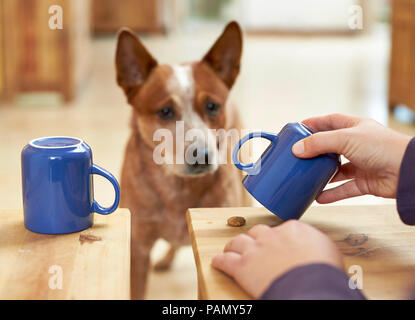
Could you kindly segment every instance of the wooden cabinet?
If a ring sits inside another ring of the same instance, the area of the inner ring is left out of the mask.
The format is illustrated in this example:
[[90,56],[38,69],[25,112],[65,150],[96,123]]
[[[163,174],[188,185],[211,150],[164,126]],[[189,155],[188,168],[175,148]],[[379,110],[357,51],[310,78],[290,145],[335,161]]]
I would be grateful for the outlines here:
[[[1,22],[0,25],[0,100],[4,99],[6,92],[4,80],[4,71],[3,42],[4,37],[3,36],[3,27]],[[1,5],[0,6],[0,16],[1,20],[3,16],[3,9]]]
[[397,104],[404,104],[415,111],[415,88],[414,90],[415,79],[415,1],[411,0],[392,0],[392,17],[391,24],[392,30],[391,53],[389,84],[389,106],[392,110]]
[[136,31],[153,32],[163,32],[165,27],[163,12],[164,6],[164,1],[160,0],[93,0],[93,28],[96,33],[109,33],[117,32],[120,27],[128,27]]
[[[87,76],[89,71],[90,45],[90,0],[75,1],[69,0],[0,0],[0,30],[2,41],[0,58],[1,86],[4,98],[11,99],[20,93],[29,92],[55,91],[60,92],[66,101],[71,100],[75,95],[77,88]],[[49,8],[54,5],[62,7],[63,29],[50,29],[49,20],[53,13],[49,13]]]

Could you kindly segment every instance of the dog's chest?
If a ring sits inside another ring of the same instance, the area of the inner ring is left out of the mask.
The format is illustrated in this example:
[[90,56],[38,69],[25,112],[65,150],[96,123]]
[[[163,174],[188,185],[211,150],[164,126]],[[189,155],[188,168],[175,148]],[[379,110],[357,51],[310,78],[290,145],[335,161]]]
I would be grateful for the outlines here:
[[170,192],[167,198],[163,197],[166,195],[160,195],[163,202],[162,224],[159,229],[161,237],[173,243],[182,244],[188,244],[188,233],[186,219],[186,212],[188,208],[203,207],[225,207],[234,205],[238,200],[238,195],[235,189],[226,190],[227,183],[224,183],[223,177],[218,181],[210,185],[210,184],[203,189],[196,190],[195,187],[189,186],[180,188],[180,192]]

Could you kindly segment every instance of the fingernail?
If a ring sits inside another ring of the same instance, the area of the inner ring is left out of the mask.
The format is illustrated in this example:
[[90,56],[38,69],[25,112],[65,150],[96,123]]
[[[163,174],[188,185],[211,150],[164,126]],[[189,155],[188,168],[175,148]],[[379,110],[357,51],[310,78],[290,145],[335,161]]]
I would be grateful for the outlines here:
[[294,145],[292,149],[293,153],[297,155],[300,155],[304,153],[304,142],[302,141],[300,141],[295,144]]

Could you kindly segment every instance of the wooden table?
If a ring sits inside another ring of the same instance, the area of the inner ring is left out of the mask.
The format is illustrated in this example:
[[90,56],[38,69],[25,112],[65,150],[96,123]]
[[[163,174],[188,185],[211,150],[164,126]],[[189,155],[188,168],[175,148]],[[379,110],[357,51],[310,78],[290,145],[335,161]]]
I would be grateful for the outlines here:
[[[344,257],[345,267],[346,272],[351,271],[350,266],[359,265],[363,271],[363,291],[369,299],[400,299],[407,298],[410,288],[415,288],[415,227],[406,226],[400,221],[394,204],[381,206],[319,206],[311,207],[303,217],[302,221],[309,223],[327,234],[338,246]],[[253,226],[260,223],[273,226],[281,223],[280,219],[263,208],[216,208],[214,209],[189,209],[187,217],[198,274],[198,290],[200,299],[249,299],[248,295],[230,278],[223,273],[212,268],[210,264],[213,256],[221,252],[228,241],[235,236],[248,230]],[[244,216],[247,222],[244,227],[229,227],[226,223],[229,216]],[[352,276],[355,271],[348,274]]]
[[111,215],[103,215],[95,214],[95,222],[93,227],[80,232],[63,235],[47,235],[34,233],[25,229],[23,223],[23,213],[19,211],[0,211],[0,299],[130,299],[130,212],[126,209],[119,209]]

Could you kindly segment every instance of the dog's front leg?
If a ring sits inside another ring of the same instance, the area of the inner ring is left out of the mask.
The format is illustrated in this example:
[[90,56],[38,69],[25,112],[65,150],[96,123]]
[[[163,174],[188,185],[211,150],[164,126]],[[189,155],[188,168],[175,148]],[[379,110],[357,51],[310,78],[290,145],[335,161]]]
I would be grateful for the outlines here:
[[141,234],[141,236],[137,238],[133,238],[131,244],[131,268],[130,272],[131,276],[131,299],[137,300],[140,299],[144,299],[148,275],[150,264],[150,252],[153,246],[156,239],[150,234],[145,235]]

